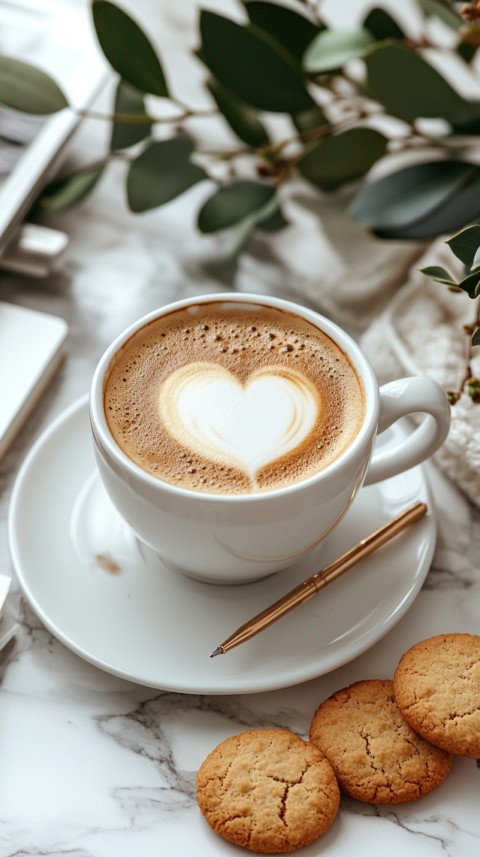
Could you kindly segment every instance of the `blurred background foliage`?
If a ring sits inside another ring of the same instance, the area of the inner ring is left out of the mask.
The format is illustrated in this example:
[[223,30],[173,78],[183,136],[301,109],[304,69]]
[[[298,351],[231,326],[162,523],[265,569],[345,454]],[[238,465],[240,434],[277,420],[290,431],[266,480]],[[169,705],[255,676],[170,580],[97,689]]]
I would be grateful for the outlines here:
[[[197,213],[198,230],[206,234],[230,230],[230,256],[239,253],[255,230],[278,231],[288,224],[282,206],[284,190],[290,181],[300,178],[326,195],[346,185],[352,185],[351,217],[380,238],[428,239],[460,230],[480,217],[480,166],[477,149],[480,132],[480,92],[476,61],[480,38],[480,4],[429,0],[417,0],[420,25],[413,34],[382,5],[371,6],[360,25],[331,28],[321,17],[322,4],[299,0],[281,3],[246,0],[238,3],[242,22],[205,9],[199,10],[196,57],[203,70],[211,109],[185,105],[175,93],[175,82],[146,32],[123,9],[108,0],[93,0],[90,11],[100,47],[117,78],[111,112],[104,120],[111,123],[109,146],[90,164],[48,186],[39,203],[54,212],[70,208],[91,192],[113,158],[125,161],[125,192],[130,211],[140,213],[165,205],[200,182],[208,182],[211,191]],[[21,111],[44,115],[71,108],[60,84],[40,70],[13,57],[0,56],[0,102]],[[191,119],[221,116],[235,144],[213,150],[194,134]],[[159,99],[171,103],[171,118],[158,114]]]

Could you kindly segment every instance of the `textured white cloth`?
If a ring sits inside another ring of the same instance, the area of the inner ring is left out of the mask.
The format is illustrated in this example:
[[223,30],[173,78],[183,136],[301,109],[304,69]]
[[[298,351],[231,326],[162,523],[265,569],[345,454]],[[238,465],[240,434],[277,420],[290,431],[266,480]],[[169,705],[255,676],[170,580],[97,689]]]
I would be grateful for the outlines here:
[[[387,308],[370,326],[362,336],[361,344],[372,364],[380,383],[410,374],[425,374],[434,378],[447,390],[457,390],[464,375],[467,337],[462,324],[473,322],[474,304],[464,293],[453,293],[441,284],[434,283],[417,270],[428,265],[441,265],[457,277],[462,277],[461,267],[443,240],[433,244],[411,272],[407,282]],[[452,424],[447,441],[434,457],[435,462],[467,495],[475,504],[480,505],[480,404],[474,404],[468,394],[464,394],[452,408]],[[480,348],[476,348],[471,363],[473,376],[480,377]]]

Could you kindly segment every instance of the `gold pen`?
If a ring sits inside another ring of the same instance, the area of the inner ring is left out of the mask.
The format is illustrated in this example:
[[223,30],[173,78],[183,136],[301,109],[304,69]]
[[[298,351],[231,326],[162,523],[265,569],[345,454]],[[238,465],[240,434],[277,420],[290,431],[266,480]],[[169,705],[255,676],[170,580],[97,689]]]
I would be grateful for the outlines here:
[[226,652],[251,638],[293,609],[313,596],[330,583],[340,577],[352,566],[397,535],[406,528],[422,518],[428,510],[426,503],[418,502],[404,511],[362,540],[340,557],[307,579],[281,598],[241,626],[213,651],[210,657],[215,657]]

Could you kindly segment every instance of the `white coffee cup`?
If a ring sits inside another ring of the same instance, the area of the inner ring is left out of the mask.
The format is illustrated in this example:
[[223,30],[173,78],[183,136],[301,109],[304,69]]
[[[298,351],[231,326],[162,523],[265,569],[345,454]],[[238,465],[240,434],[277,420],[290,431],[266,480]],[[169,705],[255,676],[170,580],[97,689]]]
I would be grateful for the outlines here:
[[[379,387],[371,366],[357,343],[338,326],[310,309],[274,297],[228,293],[189,298],[161,308],[140,319],[117,337],[100,359],[91,385],[90,415],[96,460],[101,479],[113,504],[141,541],[158,554],[165,564],[202,581],[226,584],[249,582],[285,568],[319,545],[344,516],[362,486],[384,480],[420,463],[433,454],[445,440],[450,426],[450,407],[440,385],[426,377],[404,378]],[[365,415],[357,435],[335,461],[309,478],[278,489],[246,494],[211,494],[175,486],[144,471],[125,454],[112,437],[104,412],[104,386],[110,365],[116,353],[137,330],[157,318],[176,310],[214,301],[274,307],[304,318],[334,340],[348,357],[363,384],[365,399]],[[405,415],[424,413],[423,421],[401,440],[375,447],[376,436]]]

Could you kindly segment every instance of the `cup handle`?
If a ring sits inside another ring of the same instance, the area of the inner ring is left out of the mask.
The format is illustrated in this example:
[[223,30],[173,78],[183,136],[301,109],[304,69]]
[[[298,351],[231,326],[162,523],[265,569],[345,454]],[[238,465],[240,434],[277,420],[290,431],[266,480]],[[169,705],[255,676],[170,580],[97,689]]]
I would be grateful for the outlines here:
[[368,485],[391,477],[420,463],[429,457],[442,445],[448,434],[450,423],[450,406],[444,392],[438,383],[427,377],[411,377],[393,381],[382,386],[379,391],[380,401],[380,408],[378,424],[378,435],[384,431],[399,419],[410,414],[421,413],[427,414],[419,425],[405,438],[399,441],[374,450],[364,483]]

